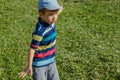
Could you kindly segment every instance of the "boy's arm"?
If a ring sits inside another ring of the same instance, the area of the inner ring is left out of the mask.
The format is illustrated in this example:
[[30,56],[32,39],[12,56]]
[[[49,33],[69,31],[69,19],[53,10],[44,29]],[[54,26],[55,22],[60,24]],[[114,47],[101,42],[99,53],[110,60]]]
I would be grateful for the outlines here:
[[32,68],[32,62],[35,50],[31,48],[30,49],[28,55],[28,66],[26,67],[31,68]]
[[31,45],[30,43],[30,47],[28,55],[28,60],[27,69],[24,71],[18,74],[19,76],[19,77],[23,78],[28,74],[32,75],[32,61],[34,56],[35,48],[36,50],[39,46],[41,39],[42,41],[43,35],[43,30],[41,26],[40,27],[39,23],[37,23],[34,31],[33,30]]
[[19,77],[23,78],[28,74],[32,75],[32,62],[35,50],[31,48],[29,49],[28,58],[28,62],[26,70],[19,73]]

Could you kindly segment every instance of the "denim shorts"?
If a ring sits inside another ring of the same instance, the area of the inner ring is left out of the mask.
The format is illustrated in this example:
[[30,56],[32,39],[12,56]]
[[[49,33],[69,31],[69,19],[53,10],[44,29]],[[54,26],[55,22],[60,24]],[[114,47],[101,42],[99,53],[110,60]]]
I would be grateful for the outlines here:
[[56,63],[54,62],[48,65],[43,67],[40,67],[36,68],[38,67],[33,67],[33,77],[32,75],[33,79],[34,80],[61,80],[59,78],[58,71],[56,65]]

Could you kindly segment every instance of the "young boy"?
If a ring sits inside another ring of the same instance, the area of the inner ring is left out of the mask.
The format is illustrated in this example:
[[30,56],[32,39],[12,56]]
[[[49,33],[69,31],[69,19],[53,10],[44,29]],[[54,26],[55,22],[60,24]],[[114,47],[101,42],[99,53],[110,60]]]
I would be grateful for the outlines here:
[[33,37],[31,42],[30,49],[28,55],[28,62],[27,69],[24,71],[19,73],[19,77],[23,78],[28,74],[32,75],[33,79],[34,80],[60,80],[59,77],[55,61],[56,44],[56,31],[55,24],[57,20],[57,18],[62,9],[62,7],[58,4],[57,0],[39,0],[38,7],[39,14],[39,18],[32,35],[34,35],[31,37]]

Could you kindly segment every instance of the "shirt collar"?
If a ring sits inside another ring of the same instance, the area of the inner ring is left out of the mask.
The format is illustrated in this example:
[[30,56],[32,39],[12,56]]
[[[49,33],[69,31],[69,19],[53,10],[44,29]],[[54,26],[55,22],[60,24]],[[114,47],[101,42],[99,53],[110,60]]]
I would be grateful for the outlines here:
[[39,23],[47,27],[52,25],[53,24],[49,24],[47,23],[42,21],[40,17],[38,19]]

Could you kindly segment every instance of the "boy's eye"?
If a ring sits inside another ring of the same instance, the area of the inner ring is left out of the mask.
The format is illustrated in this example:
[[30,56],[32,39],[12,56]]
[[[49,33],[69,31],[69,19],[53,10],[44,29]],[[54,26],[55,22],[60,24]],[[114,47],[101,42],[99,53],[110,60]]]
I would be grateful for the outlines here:
[[50,14],[50,16],[51,16],[55,14]]
[[49,14],[50,16],[58,14],[56,13],[58,12]]
[[50,14],[50,16],[54,15],[56,14]]

